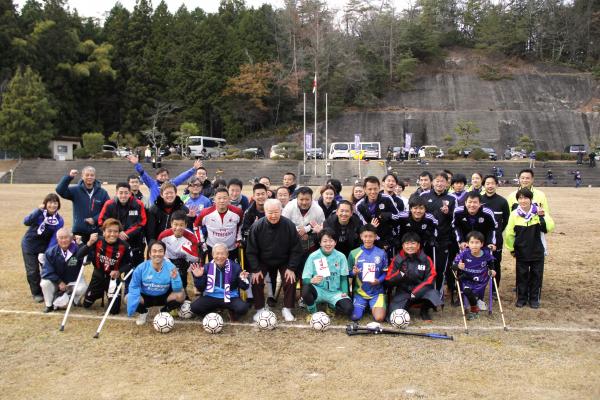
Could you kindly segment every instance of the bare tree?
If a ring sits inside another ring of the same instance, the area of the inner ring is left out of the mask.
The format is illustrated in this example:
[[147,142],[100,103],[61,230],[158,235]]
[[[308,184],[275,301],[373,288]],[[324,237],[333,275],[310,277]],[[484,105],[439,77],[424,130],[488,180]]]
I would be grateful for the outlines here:
[[159,123],[176,110],[180,108],[177,104],[158,102],[155,105],[155,111],[148,119],[150,122],[150,128],[142,131],[142,132],[148,143],[150,143],[155,150],[156,154],[160,154],[160,150],[163,145],[166,144],[166,134],[159,129]]

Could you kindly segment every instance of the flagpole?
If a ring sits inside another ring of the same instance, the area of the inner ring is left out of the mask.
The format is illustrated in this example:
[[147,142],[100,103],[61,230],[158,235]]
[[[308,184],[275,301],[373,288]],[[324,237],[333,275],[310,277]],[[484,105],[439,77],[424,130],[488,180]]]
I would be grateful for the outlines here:
[[314,175],[317,176],[317,159],[316,155],[317,141],[317,90],[318,92],[317,85],[317,74],[315,70],[314,92],[314,141],[313,146],[314,152],[313,157],[314,155]]
[[328,175],[328,122],[328,94],[326,91],[325,96],[325,146],[324,150],[325,170],[325,175]]
[[303,144],[304,142],[303,149],[303,175],[306,175],[306,94],[304,91],[303,96],[303,106],[304,104],[303,113]]

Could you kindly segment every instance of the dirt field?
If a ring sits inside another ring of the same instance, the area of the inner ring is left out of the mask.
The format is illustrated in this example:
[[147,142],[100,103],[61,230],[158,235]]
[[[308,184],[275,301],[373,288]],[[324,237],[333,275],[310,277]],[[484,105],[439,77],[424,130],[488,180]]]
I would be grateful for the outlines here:
[[[434,314],[433,327],[415,320],[409,330],[447,332],[456,338],[452,342],[400,336],[348,337],[340,328],[321,333],[295,327],[281,327],[271,332],[262,332],[249,325],[226,326],[220,335],[208,335],[197,322],[176,322],[174,331],[166,335],[157,334],[149,324],[141,328],[122,316],[108,321],[99,340],[92,339],[101,311],[99,305],[89,310],[77,308],[64,333],[58,331],[62,313],[40,314],[43,306],[32,302],[26,281],[20,248],[20,240],[25,230],[21,221],[54,186],[48,185],[0,185],[0,244],[2,278],[0,287],[0,398],[22,399],[53,398],[103,399],[160,398],[189,399],[222,397],[226,399],[267,398],[374,398],[389,399],[472,398],[595,399],[600,398],[600,318],[598,302],[600,291],[595,279],[600,256],[596,239],[600,233],[599,218],[592,213],[600,196],[600,189],[546,188],[557,229],[548,239],[550,250],[546,263],[541,310],[516,309],[511,288],[514,281],[514,264],[509,255],[503,265],[502,298],[508,325],[513,329],[503,333],[499,313],[470,322],[470,335],[463,334],[460,309],[449,307]],[[61,214],[71,223],[71,203],[65,200]],[[296,325],[304,325],[304,313],[298,309]],[[346,322],[337,318],[333,324],[342,325]]]

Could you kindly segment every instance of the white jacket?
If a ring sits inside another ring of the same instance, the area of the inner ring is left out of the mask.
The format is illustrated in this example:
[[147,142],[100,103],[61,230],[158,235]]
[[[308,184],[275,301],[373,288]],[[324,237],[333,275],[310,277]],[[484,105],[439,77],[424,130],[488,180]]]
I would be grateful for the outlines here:
[[295,199],[290,201],[282,211],[282,215],[292,221],[296,226],[296,228],[304,227],[306,232],[311,232],[312,230],[311,222],[315,222],[322,225],[325,220],[324,212],[323,211],[316,201],[312,201],[312,205],[306,214],[303,217]]

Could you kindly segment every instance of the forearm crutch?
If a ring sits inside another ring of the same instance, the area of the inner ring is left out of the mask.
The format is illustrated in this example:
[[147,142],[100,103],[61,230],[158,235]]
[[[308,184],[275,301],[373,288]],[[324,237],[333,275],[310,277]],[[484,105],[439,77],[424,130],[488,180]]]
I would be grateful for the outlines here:
[[[243,247],[239,247],[240,260],[240,264],[242,271],[245,271],[244,250],[244,248]],[[240,295],[241,299],[245,302],[247,299],[247,294],[246,290],[240,290]]]
[[467,334],[469,333],[467,324],[463,301],[462,294],[460,287],[460,283],[457,274],[453,268],[452,272],[454,276],[456,282],[459,300],[465,329],[465,333]]
[[497,282],[495,276],[492,277],[492,278],[498,300],[500,313],[501,315],[503,325],[503,329],[506,331],[508,331],[508,327],[506,325],[501,302],[500,295],[498,289]]
[[69,300],[69,302],[62,321],[59,331],[64,331],[64,330],[68,316],[70,312],[76,293],[77,288],[82,277],[84,269],[84,264],[82,264],[76,281],[73,290],[72,294]]
[[112,298],[108,306],[100,323],[94,336],[93,337],[97,339],[99,336],[103,326],[107,318],[109,313],[113,306],[116,300],[119,296],[119,294],[121,287],[128,278],[132,273],[134,269],[131,269],[121,281],[115,291],[115,295]]

